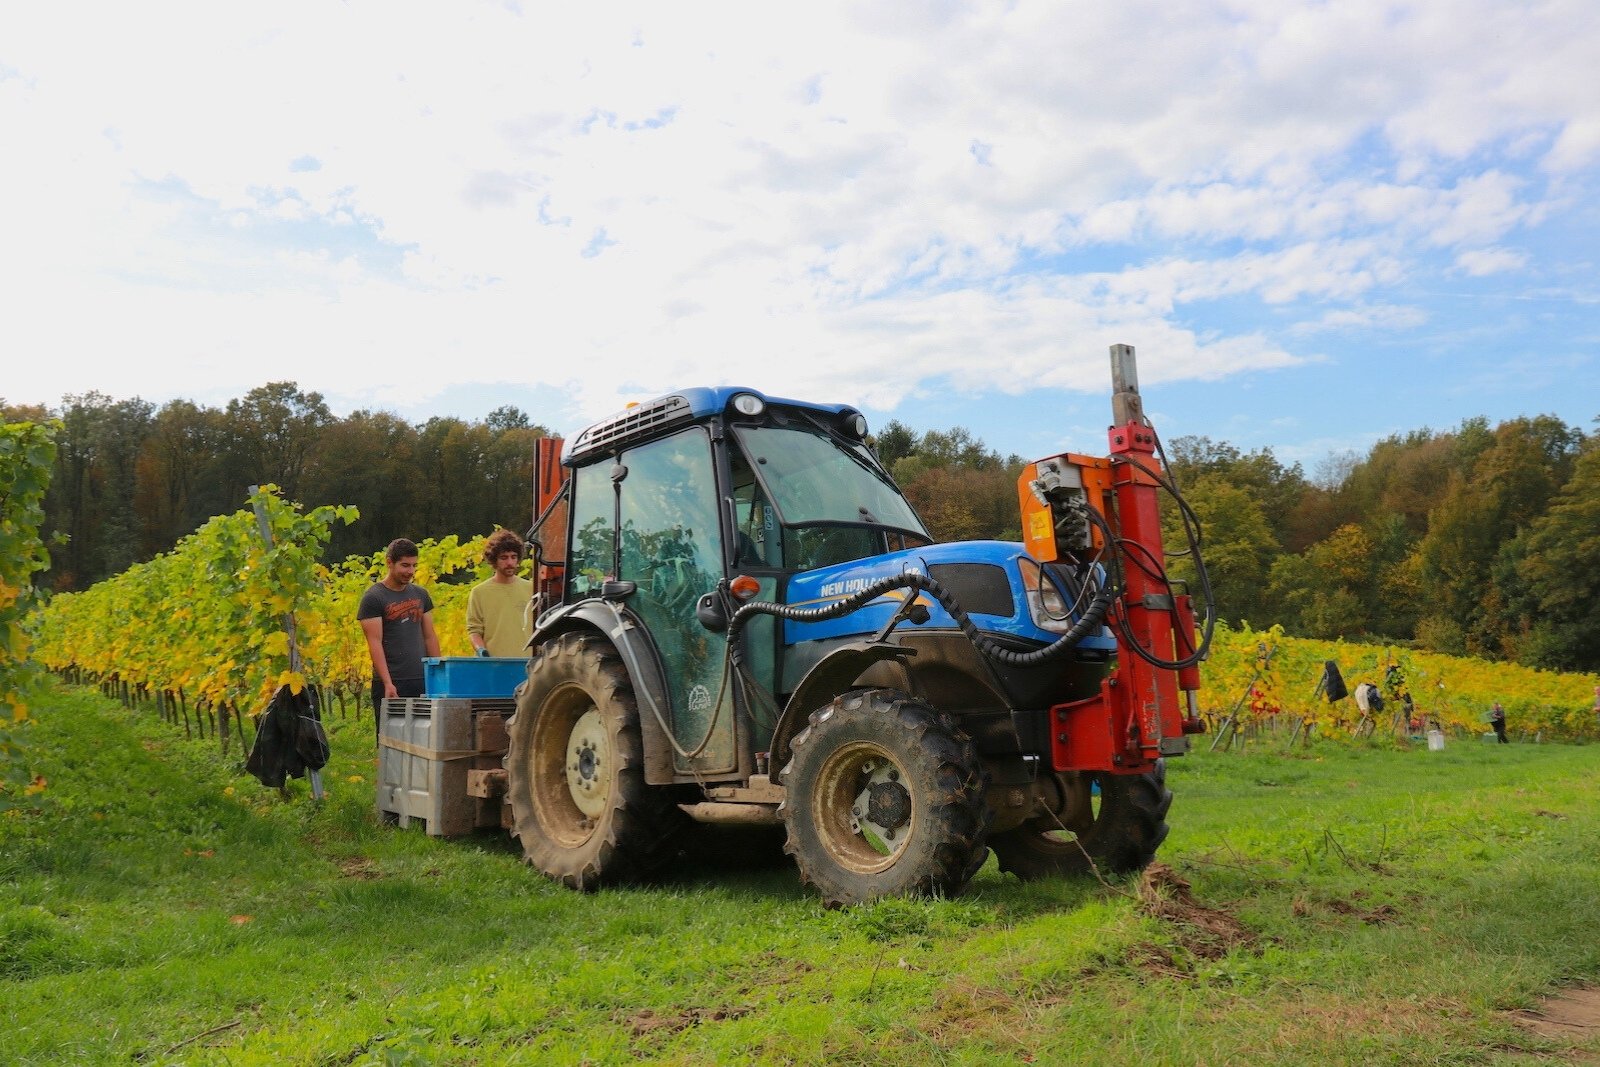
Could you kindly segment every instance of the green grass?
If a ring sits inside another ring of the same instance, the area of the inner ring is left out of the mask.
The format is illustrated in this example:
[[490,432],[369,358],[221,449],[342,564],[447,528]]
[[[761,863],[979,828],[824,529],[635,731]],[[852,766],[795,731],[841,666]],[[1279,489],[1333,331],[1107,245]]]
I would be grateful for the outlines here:
[[661,885],[580,896],[528,872],[509,843],[493,835],[448,843],[376,824],[370,721],[334,722],[329,801],[315,806],[299,781],[289,802],[237,772],[239,760],[88,691],[61,689],[42,702],[29,741],[49,784],[36,809],[0,818],[0,1063],[608,1063],[1535,1063],[1574,1052],[1519,1028],[1508,1013],[1556,987],[1600,979],[1600,748],[1454,743],[1443,753],[1318,743],[1302,754],[1197,754],[1172,764],[1173,832],[1160,857],[1191,882],[1199,904],[1234,915],[1247,939],[1230,947],[1178,918],[1154,918],[1140,907],[1133,884],[1017,882],[989,867],[954,901],[890,901],[831,913],[799,890],[792,868],[752,874],[688,868]]

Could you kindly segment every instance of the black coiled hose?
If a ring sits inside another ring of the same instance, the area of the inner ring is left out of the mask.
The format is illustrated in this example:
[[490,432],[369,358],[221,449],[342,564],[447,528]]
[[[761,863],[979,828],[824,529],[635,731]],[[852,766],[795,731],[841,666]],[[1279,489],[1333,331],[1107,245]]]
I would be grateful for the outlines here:
[[737,658],[739,634],[748,620],[759,614],[771,615],[788,621],[815,622],[833,619],[852,613],[893,589],[911,588],[930,595],[954,618],[963,633],[980,652],[999,663],[1014,667],[1031,667],[1053,660],[1074,648],[1085,637],[1100,627],[1112,601],[1110,592],[1096,581],[1094,594],[1077,623],[1050,645],[1028,652],[1017,652],[1003,647],[981,632],[950,593],[937,580],[919,573],[906,573],[886,577],[831,605],[810,609],[803,609],[762,601],[750,602],[739,608],[728,622],[727,639]]

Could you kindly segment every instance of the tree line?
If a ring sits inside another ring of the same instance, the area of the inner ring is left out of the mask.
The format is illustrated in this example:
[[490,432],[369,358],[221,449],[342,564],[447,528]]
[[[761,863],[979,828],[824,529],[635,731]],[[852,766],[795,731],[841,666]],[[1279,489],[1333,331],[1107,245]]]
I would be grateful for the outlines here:
[[1475,417],[1448,431],[1419,430],[1382,439],[1365,454],[1337,457],[1320,479],[1308,480],[1297,466],[1285,468],[1266,451],[1244,454],[1200,437],[1175,441],[1171,465],[1202,521],[1208,541],[1206,555],[1224,618],[1275,623],[1306,637],[1409,641],[1429,650],[1561,669],[1594,671],[1600,662],[1600,439],[1550,415],[1490,423]]
[[[1600,670],[1600,438],[1547,414],[1491,424],[1475,417],[1446,432],[1424,429],[1383,438],[1366,452],[1335,455],[1315,478],[1264,448],[1248,452],[1203,436],[1180,437],[1164,445],[1169,469],[1200,523],[1212,594],[1221,619],[1263,628],[1276,624],[1301,637],[1393,642],[1447,654],[1476,656],[1553,669]],[[879,438],[879,449],[915,506],[941,537],[1017,536],[1016,456],[1001,458],[960,430],[920,434],[893,422]],[[1185,547],[1176,507],[1165,508],[1168,551]],[[1171,572],[1194,584],[1193,563],[1178,557]]]
[[217,408],[178,399],[157,407],[139,398],[117,400],[98,392],[68,395],[56,409],[0,405],[5,421],[59,419],[55,464],[45,504],[45,531],[54,538],[51,570],[41,583],[54,590],[80,590],[167,550],[212,517],[237,511],[252,485],[277,484],[287,498],[307,505],[354,504],[362,518],[334,531],[326,553],[331,560],[369,552],[398,536],[439,539],[453,534],[487,532],[499,525],[523,531],[531,521],[533,441],[548,432],[514,406],[499,407],[480,422],[440,416],[415,425],[389,412],[362,410],[335,417],[320,393],[303,391],[293,382],[271,382]]
[[[1250,452],[1198,435],[1166,442],[1166,462],[1200,522],[1214,599],[1221,618],[1315,638],[1393,641],[1431,650],[1562,669],[1600,669],[1600,436],[1544,414],[1499,423],[1471,417],[1449,431],[1424,429],[1384,438],[1366,452],[1335,456],[1313,477],[1264,448]],[[69,396],[56,411],[0,406],[8,420],[54,417],[62,422],[45,530],[66,535],[46,581],[54,589],[79,589],[165,550],[214,515],[234,511],[249,485],[271,483],[305,505],[356,504],[362,519],[333,533],[329,558],[368,553],[394,536],[435,539],[525,526],[530,518],[533,441],[548,432],[515,407],[501,407],[480,421],[438,417],[416,425],[387,412],[362,410],[336,418],[319,394],[277,381],[215,409],[179,399],[160,406],[93,393]],[[892,420],[872,438],[879,456],[940,540],[1019,537],[1016,481],[1025,461],[993,452],[964,428],[922,431]],[[1168,508],[1168,547],[1182,547],[1176,509]],[[1193,582],[1192,564],[1180,557],[1172,571]]]

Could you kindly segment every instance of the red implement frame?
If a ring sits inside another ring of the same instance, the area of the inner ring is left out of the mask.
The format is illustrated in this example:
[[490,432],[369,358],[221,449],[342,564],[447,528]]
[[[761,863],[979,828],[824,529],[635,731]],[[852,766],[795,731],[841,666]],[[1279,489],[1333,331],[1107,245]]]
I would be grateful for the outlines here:
[[[1180,703],[1180,690],[1191,693],[1200,687],[1197,665],[1177,671],[1150,663],[1127,645],[1130,640],[1157,660],[1172,662],[1187,658],[1197,646],[1191,598],[1175,592],[1165,579],[1155,435],[1143,417],[1134,375],[1132,347],[1113,346],[1114,410],[1119,422],[1109,430],[1110,460],[1076,456],[1055,457],[1077,467],[1088,503],[1103,514],[1117,538],[1123,562],[1124,591],[1106,619],[1119,639],[1118,666],[1102,683],[1098,695],[1049,708],[1052,765],[1056,771],[1149,772],[1158,758],[1186,750],[1185,734],[1200,732],[1200,723]],[[1024,530],[1038,530],[1037,509],[1024,497]],[[1053,545],[1042,559],[1058,558]],[[1039,548],[1029,537],[1029,548],[1037,557]]]
[[546,606],[561,601],[564,594],[566,535],[565,500],[552,511],[551,506],[559,497],[569,475],[560,462],[563,439],[547,437],[537,439],[533,472],[534,507],[533,512],[534,538],[538,543],[540,560],[534,579],[541,604]]

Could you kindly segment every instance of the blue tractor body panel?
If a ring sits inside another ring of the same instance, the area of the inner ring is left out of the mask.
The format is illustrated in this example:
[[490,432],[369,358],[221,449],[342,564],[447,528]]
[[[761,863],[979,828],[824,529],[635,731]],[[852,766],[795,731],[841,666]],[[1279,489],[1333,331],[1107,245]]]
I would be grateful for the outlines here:
[[678,391],[676,395],[682,396],[689,404],[692,417],[696,419],[725,411],[734,396],[743,393],[751,394],[760,398],[769,406],[773,405],[809,409],[830,415],[856,410],[848,405],[818,403],[771,396],[754,389],[734,386],[717,386],[713,387],[696,387]]
[[[1029,614],[1027,595],[1018,561],[1026,555],[1021,543],[985,540],[937,544],[868,558],[796,574],[789,580],[786,603],[793,608],[821,608],[837,602],[884,578],[912,572],[940,579],[942,568],[978,565],[994,568],[993,572],[979,572],[982,580],[1006,582],[1004,597],[1010,614],[992,614],[966,607],[971,620],[980,630],[1045,644],[1055,641],[1061,635],[1039,627]],[[888,593],[859,610],[839,618],[816,622],[783,622],[783,640],[786,645],[874,634],[888,623],[912,591],[900,589]],[[904,621],[899,632],[956,628],[956,622],[937,601],[924,595],[921,599],[930,611],[930,619],[920,626]],[[1079,649],[1115,652],[1116,642],[1110,631],[1105,628],[1082,639]]]

